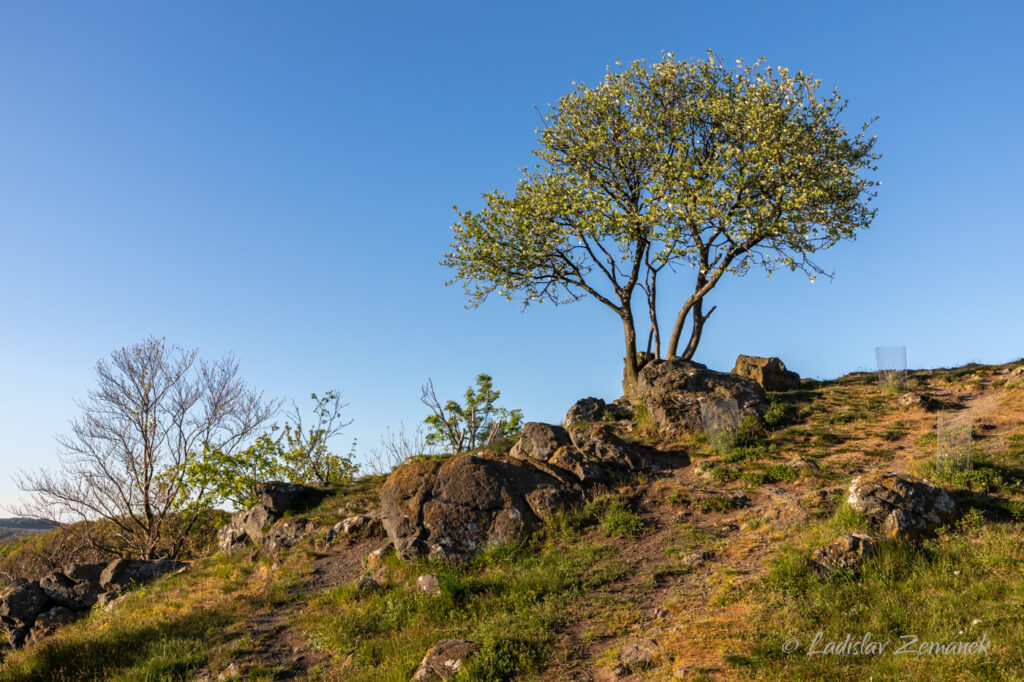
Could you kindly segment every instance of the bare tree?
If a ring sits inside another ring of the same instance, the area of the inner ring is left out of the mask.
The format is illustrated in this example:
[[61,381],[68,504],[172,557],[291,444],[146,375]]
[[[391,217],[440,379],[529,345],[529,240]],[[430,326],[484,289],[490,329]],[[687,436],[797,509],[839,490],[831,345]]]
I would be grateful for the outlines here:
[[116,543],[142,558],[179,555],[190,532],[204,516],[203,491],[190,490],[184,478],[188,463],[208,446],[230,453],[241,446],[281,407],[279,402],[265,399],[238,377],[238,362],[230,355],[211,363],[197,358],[197,350],[185,350],[152,337],[112,353],[110,359],[96,362],[98,386],[79,404],[83,416],[71,422],[71,434],[59,436],[60,466],[56,471],[20,472],[15,481],[29,497],[19,512],[61,522],[104,519],[110,522]]
[[374,475],[381,475],[389,473],[411,457],[425,453],[427,447],[422,425],[419,425],[410,433],[402,422],[397,432],[392,431],[389,426],[385,435],[381,437],[379,446],[369,450],[369,470]]

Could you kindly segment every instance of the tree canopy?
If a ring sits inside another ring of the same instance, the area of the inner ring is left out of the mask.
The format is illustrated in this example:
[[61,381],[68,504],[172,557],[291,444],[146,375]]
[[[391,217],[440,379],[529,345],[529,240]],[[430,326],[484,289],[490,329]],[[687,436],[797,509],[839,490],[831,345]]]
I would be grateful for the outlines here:
[[[661,329],[658,320],[657,280],[660,272],[689,269],[695,282],[688,298],[670,303],[676,312],[664,356],[692,358],[711,310],[703,312],[703,299],[726,274],[743,275],[753,268],[801,270],[812,278],[826,273],[810,257],[869,226],[876,212],[869,206],[877,183],[864,176],[875,168],[874,137],[867,137],[868,122],[853,136],[838,119],[847,104],[836,91],[820,95],[820,81],[803,73],[768,66],[762,61],[728,67],[710,51],[706,60],[679,61],[669,53],[656,65],[638,61],[620,70],[610,70],[596,87],[579,84],[546,114],[535,153],[540,162],[526,169],[511,195],[496,190],[483,195],[484,207],[478,211],[458,209],[453,241],[442,262],[464,286],[471,306],[478,306],[493,293],[528,304],[543,301],[559,304],[592,297],[617,313],[624,327],[627,382],[635,382],[638,367],[633,295],[643,292],[650,321],[647,350],[662,357]],[[679,349],[689,319],[689,340]]]

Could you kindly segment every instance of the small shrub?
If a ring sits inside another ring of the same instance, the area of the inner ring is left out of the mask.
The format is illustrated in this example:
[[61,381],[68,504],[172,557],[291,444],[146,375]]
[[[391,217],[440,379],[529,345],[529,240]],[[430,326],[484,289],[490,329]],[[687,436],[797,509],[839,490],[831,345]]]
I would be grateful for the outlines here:
[[643,526],[642,519],[620,499],[614,499],[606,508],[599,523],[599,527],[602,533],[609,537],[627,537],[636,536],[641,530]]
[[765,467],[765,473],[772,481],[779,481],[792,482],[797,480],[800,476],[800,470],[792,466],[784,464],[772,464]]

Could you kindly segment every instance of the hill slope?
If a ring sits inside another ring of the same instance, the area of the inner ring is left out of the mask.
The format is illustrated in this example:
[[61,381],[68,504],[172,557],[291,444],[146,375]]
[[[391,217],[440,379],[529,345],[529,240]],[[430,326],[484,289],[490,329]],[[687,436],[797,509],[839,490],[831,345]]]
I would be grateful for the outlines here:
[[[429,646],[443,638],[466,638],[483,646],[459,679],[980,679],[1024,677],[1024,623],[1015,615],[1024,598],[1024,388],[1012,378],[1018,365],[912,372],[901,391],[881,392],[873,375],[857,374],[775,395],[765,431],[752,434],[743,446],[715,450],[702,435],[665,443],[640,420],[630,437],[655,445],[662,453],[648,472],[622,479],[591,494],[586,504],[554,517],[524,546],[491,548],[462,564],[366,557],[388,543],[382,535],[344,537],[327,544],[325,531],[342,517],[374,507],[381,479],[365,478],[308,513],[322,529],[291,550],[272,556],[214,556],[197,562],[191,570],[136,591],[110,611],[101,609],[43,642],[10,655],[0,670],[2,680],[75,679],[214,679],[233,664],[248,679],[408,680]],[[960,522],[919,545],[886,539],[859,568],[819,579],[807,566],[811,552],[846,531],[870,531],[868,521],[848,508],[843,491],[853,477],[873,469],[921,474],[954,492],[965,512]],[[936,409],[953,411],[974,425],[973,470],[943,475],[934,466]],[[847,636],[889,643],[878,655],[806,655]],[[987,654],[920,653],[919,642],[988,641]],[[429,573],[438,577],[439,596],[417,590],[417,577]],[[893,653],[916,637],[910,654]],[[356,583],[362,574],[372,574],[375,583]]]

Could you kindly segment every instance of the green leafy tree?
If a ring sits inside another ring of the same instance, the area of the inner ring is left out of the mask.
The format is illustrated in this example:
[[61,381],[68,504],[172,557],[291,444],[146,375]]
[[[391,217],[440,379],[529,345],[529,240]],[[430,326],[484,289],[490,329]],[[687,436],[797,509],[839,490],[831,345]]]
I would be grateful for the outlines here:
[[464,395],[464,404],[450,399],[442,404],[438,398],[431,380],[422,388],[421,400],[432,412],[425,420],[428,430],[425,439],[427,445],[455,454],[474,450],[521,431],[522,413],[520,409],[508,409],[496,406],[501,392],[494,389],[492,377],[482,373],[477,376],[476,385],[468,387]]
[[294,405],[283,427],[274,425],[245,449],[231,450],[207,446],[201,455],[190,462],[187,473],[187,479],[190,489],[197,492],[190,497],[196,505],[209,506],[229,502],[237,509],[250,508],[257,501],[254,491],[255,484],[272,480],[285,480],[290,482],[326,486],[338,485],[351,481],[358,469],[354,461],[355,441],[347,455],[338,455],[330,449],[329,442],[352,422],[341,420],[341,411],[348,405],[342,402],[340,391],[332,390],[321,396],[311,394],[314,405],[312,424],[304,426],[300,410]]
[[[459,210],[452,244],[442,261],[463,285],[473,307],[493,293],[528,304],[543,301],[559,304],[590,297],[616,312],[625,332],[626,392],[635,384],[638,368],[634,296],[643,293],[649,318],[647,350],[662,358],[657,292],[659,273],[686,268],[693,272],[693,289],[679,305],[663,356],[693,358],[711,310],[704,312],[704,299],[725,275],[744,275],[753,268],[801,270],[810,277],[827,274],[809,257],[870,226],[875,212],[869,206],[876,183],[863,176],[875,168],[874,138],[866,136],[867,122],[856,136],[848,134],[839,117],[847,103],[835,92],[819,94],[820,81],[800,72],[766,66],[762,60],[729,68],[710,51],[706,60],[679,61],[670,54],[653,66],[641,61],[607,75],[595,88],[581,84],[555,104],[539,131],[538,163],[524,172],[511,197],[497,190],[483,195],[485,205],[479,212]],[[688,341],[679,349],[689,320]]]

